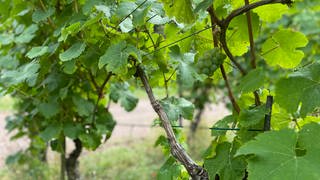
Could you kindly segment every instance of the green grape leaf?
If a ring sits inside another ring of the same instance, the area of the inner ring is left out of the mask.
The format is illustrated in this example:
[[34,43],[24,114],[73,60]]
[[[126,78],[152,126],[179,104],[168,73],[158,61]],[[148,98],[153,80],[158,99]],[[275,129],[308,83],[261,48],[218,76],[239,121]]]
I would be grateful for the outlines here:
[[91,102],[79,96],[74,96],[73,95],[72,100],[75,106],[76,110],[77,113],[81,116],[88,116],[93,113],[94,108],[94,104]]
[[288,180],[295,179],[301,179],[316,180],[320,178],[319,166],[320,162],[319,149],[320,151],[320,144],[314,142],[320,142],[320,136],[317,135],[320,130],[320,125],[315,123],[311,123],[302,127],[301,131],[297,133],[292,130],[284,130],[268,132],[260,134],[254,140],[250,141],[244,145],[238,150],[236,155],[242,155],[253,154],[255,155],[248,159],[248,169],[249,179],[265,179],[266,177],[271,180],[278,179]]
[[150,6],[147,7],[142,9],[140,9],[136,10],[133,14],[133,25],[136,27],[141,26],[145,24],[147,15],[150,9]]
[[272,113],[271,118],[272,116],[271,126],[273,130],[277,130],[282,129],[289,127],[289,123],[292,121],[291,116],[287,111],[282,108],[276,103],[274,103],[272,109]]
[[260,88],[264,83],[265,75],[262,69],[260,68],[256,69],[251,71],[245,76],[241,79],[239,84],[238,89],[240,92],[245,93],[252,92]]
[[231,143],[227,142],[223,142],[223,143],[217,145],[216,150],[216,154],[214,157],[206,158],[204,162],[204,165],[207,170],[209,174],[210,179],[215,179],[216,174],[218,174],[220,178],[220,179],[241,180],[242,180],[245,174],[246,165],[245,158],[243,157],[234,157],[235,151],[232,146]]
[[104,108],[103,111],[98,113],[97,112],[97,116],[96,120],[95,125],[97,129],[97,133],[101,135],[105,134],[107,137],[105,138],[109,138],[116,124],[115,120],[113,119],[112,114],[107,111],[106,112]]
[[34,47],[25,55],[29,58],[32,59],[43,55],[48,52],[48,46],[40,46],[36,47]]
[[194,65],[194,60],[195,54],[193,53],[181,53],[179,46],[172,46],[174,47],[170,47],[170,54],[169,52],[170,59],[174,62],[172,63],[178,64],[177,71],[178,69],[177,76],[178,74],[178,78],[183,88],[188,88],[192,87],[195,81],[203,81],[205,76],[203,75],[199,75]]
[[55,9],[51,7],[49,8],[45,11],[44,11],[40,9],[35,10],[33,14],[32,13],[32,18],[33,22],[38,23],[42,21],[44,21],[48,18],[54,14],[55,10]]
[[195,15],[193,11],[192,4],[191,0],[173,0],[175,1],[169,0],[160,0],[163,2],[165,11],[169,17],[175,17],[175,19],[180,23],[192,24],[195,20]]
[[122,21],[119,25],[120,28],[123,33],[127,33],[131,31],[134,27],[132,20],[130,18],[126,18],[126,19]]
[[3,70],[3,73],[0,79],[2,83],[9,85],[9,86],[18,84],[26,81],[30,87],[34,86],[36,82],[38,75],[38,71],[40,67],[39,63],[35,61],[32,61],[32,62],[25,64],[21,66],[16,70]]
[[266,108],[262,105],[251,109],[242,109],[239,115],[239,123],[241,126],[242,127],[248,128],[252,126],[257,125],[262,122],[263,122],[265,114],[266,114]]
[[99,66],[100,70],[104,65],[107,65],[106,69],[115,73],[119,73],[123,72],[126,67],[128,55],[127,54],[123,52],[126,47],[126,43],[125,41],[121,41],[113,45],[109,46],[104,55],[100,57],[99,62]]
[[303,77],[291,77],[287,78],[284,78],[279,80],[276,84],[276,93],[275,100],[280,106],[288,111],[288,112],[293,113],[297,111],[301,98],[302,95],[305,89],[309,87],[313,87],[315,85],[313,81],[305,78]]
[[94,133],[84,133],[86,132],[79,134],[79,138],[83,144],[84,147],[91,150],[95,150],[101,143],[101,136],[98,135]]
[[138,6],[133,2],[121,2],[118,7],[115,13],[119,18],[122,18],[126,17],[129,13],[134,11],[134,9]]
[[173,157],[169,157],[165,163],[164,163],[160,169],[158,174],[157,175],[157,179],[160,180],[176,179],[181,176],[180,175],[182,170],[182,166],[178,164],[174,158]]
[[77,71],[76,60],[74,59],[69,61],[68,61],[63,64],[63,71],[67,74],[71,74],[75,73],[76,69]]
[[111,17],[110,8],[108,6],[102,5],[96,5],[95,7],[97,11],[104,13],[105,17],[110,18]]
[[84,43],[78,43],[74,44],[68,49],[64,52],[60,54],[59,55],[59,59],[64,62],[67,61],[69,61],[76,58],[80,56],[85,49],[86,48],[86,44]]
[[193,118],[194,109],[194,105],[189,101],[183,98],[170,97],[162,100],[160,102],[166,113],[170,121],[173,122],[177,121],[180,115],[184,118],[190,120],[194,119]]
[[64,135],[65,135],[70,138],[73,139],[79,138],[78,137],[84,130],[81,126],[81,125],[77,123],[77,124],[70,122],[68,122],[63,125],[63,131]]
[[85,1],[84,5],[82,6],[82,10],[83,14],[87,15],[87,14],[91,12],[92,8],[99,5],[105,3],[101,0],[91,0],[89,1]]
[[65,42],[69,35],[74,35],[78,33],[81,29],[81,23],[79,22],[75,22],[77,23],[74,23],[70,25],[69,26],[62,29],[61,31],[61,35],[58,40],[59,42],[63,41]]
[[35,32],[38,30],[38,26],[35,24],[33,24],[31,25],[24,30],[20,35],[15,38],[15,42],[18,43],[28,43],[36,36]]
[[301,107],[300,112],[302,117],[305,117],[307,114],[308,113],[313,111],[316,107],[320,107],[320,84],[318,84],[304,89],[304,91],[301,97],[302,106]]
[[16,58],[9,55],[5,55],[7,56],[0,56],[0,68],[7,69],[16,69],[19,64],[19,62]]
[[0,46],[3,45],[7,45],[13,42],[14,40],[14,36],[11,32],[10,34],[8,33],[3,33],[1,34],[0,35]]
[[320,87],[320,79],[319,75],[320,69],[320,63],[315,63],[305,68],[302,68],[295,72],[290,74],[288,78],[281,78],[276,84],[276,93],[275,100],[279,105],[290,113],[296,113],[301,102],[300,112],[300,116],[305,117],[309,113],[313,111],[315,108],[320,107],[319,99]]
[[[245,15],[242,15],[237,17],[232,20],[226,33],[226,39],[230,50],[234,56],[240,56],[247,52],[250,45],[249,38],[248,34],[247,19]],[[259,28],[259,17],[254,13],[252,13],[252,20],[253,36],[256,37],[258,36]]]
[[197,13],[202,10],[202,11],[206,11],[208,8],[209,7],[213,4],[213,0],[203,0],[205,1],[201,1],[196,7],[194,11],[196,13]]
[[130,44],[129,43],[124,51],[129,57],[131,55],[132,56],[137,60],[139,61],[137,62],[142,62],[142,55],[140,51],[141,50],[139,50],[134,46]]
[[289,29],[285,29],[279,31],[272,35],[272,37],[268,39],[263,43],[262,48],[262,55],[267,63],[271,66],[275,66],[277,65],[283,68],[293,68],[300,64],[301,61],[304,56],[304,55],[303,51],[296,49],[303,47],[307,45],[308,41],[304,34]]
[[59,135],[62,130],[62,128],[60,124],[56,123],[53,123],[49,125],[43,130],[45,131],[40,132],[40,135],[39,136],[46,142],[47,142],[53,139],[57,139]]
[[227,131],[222,131],[214,129],[215,128],[229,128],[231,123],[235,122],[235,119],[233,115],[229,115],[227,116],[226,116],[222,119],[218,121],[212,126],[211,131],[211,135],[214,136],[220,136],[225,135]]
[[128,61],[127,60],[130,55],[131,55],[141,62],[141,56],[140,52],[137,48],[132,45],[127,45],[125,41],[121,41],[113,45],[109,46],[104,55],[100,57],[98,65],[100,69],[106,65],[106,70],[117,74],[124,74],[128,72],[127,65]]
[[[284,14],[288,12],[288,6],[281,4],[271,4],[267,5],[261,6],[260,7],[253,9],[253,12],[257,13],[262,21],[270,22],[274,22],[280,19]],[[269,13],[271,12],[278,12],[276,13]]]
[[138,98],[135,97],[129,90],[129,84],[125,83],[115,83],[117,84],[112,84],[110,88],[110,99],[117,103],[119,100],[121,105],[127,111],[132,111],[136,106],[138,102]]
[[298,121],[299,126],[301,127],[312,122],[318,123],[319,125],[320,121],[320,117],[310,116],[306,116],[306,117]]
[[49,102],[47,103],[42,103],[38,105],[38,109],[41,114],[46,118],[50,118],[54,116],[59,113],[60,109],[60,107],[58,103],[56,102]]

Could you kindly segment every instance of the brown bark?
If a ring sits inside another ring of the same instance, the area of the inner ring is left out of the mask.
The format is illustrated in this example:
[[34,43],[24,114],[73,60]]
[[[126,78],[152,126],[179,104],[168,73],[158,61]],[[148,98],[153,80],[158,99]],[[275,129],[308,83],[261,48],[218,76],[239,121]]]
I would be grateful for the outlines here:
[[181,163],[182,163],[188,172],[192,179],[198,179],[205,180],[209,179],[207,171],[202,167],[196,164],[186,152],[185,150],[178,142],[173,131],[172,127],[167,115],[164,110],[160,104],[155,98],[147,77],[144,71],[141,67],[137,66],[137,72],[142,82],[147,94],[151,104],[154,110],[158,115],[164,129],[167,135],[168,140],[171,148],[171,153],[173,157]]

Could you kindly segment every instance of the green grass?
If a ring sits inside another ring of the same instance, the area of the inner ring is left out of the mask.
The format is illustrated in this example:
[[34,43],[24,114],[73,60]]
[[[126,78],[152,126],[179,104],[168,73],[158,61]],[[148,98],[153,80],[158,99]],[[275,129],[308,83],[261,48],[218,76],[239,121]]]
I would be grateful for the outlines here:
[[[156,178],[156,174],[165,160],[160,148],[153,148],[154,140],[146,139],[148,140],[135,140],[129,143],[125,142],[120,144],[120,145],[108,147],[102,150],[98,150],[94,152],[84,152],[80,158],[80,167],[81,179],[100,180],[108,179],[113,180],[148,180]],[[51,162],[47,165],[38,161],[32,162],[30,166],[25,165],[21,166],[14,166],[6,167],[0,170],[0,180],[18,180],[22,179],[27,180],[39,179],[48,180],[52,180],[59,179],[59,161],[57,158],[55,162]]]
[[[124,139],[117,143],[117,145],[110,145],[95,151],[84,151],[80,159],[80,169],[81,179],[96,180],[151,180],[156,179],[158,171],[165,161],[166,159],[162,152],[161,147],[154,147],[155,140],[158,136],[152,136],[145,139]],[[18,180],[22,179],[27,180],[54,180],[59,179],[59,160],[57,155],[52,162],[51,160],[48,165],[42,163],[38,161],[28,161],[30,165],[4,167],[0,172],[0,180]],[[210,142],[210,131],[198,130],[193,139],[189,141],[189,145],[187,149],[192,158],[198,162],[203,160],[201,156],[208,146]]]
[[128,145],[115,146],[107,148],[105,151],[92,153],[82,158],[80,162],[80,171],[82,174],[84,179],[98,179],[131,180],[146,180],[155,179],[157,171],[158,171],[165,160],[159,148],[153,148],[153,142],[142,142],[132,143]]

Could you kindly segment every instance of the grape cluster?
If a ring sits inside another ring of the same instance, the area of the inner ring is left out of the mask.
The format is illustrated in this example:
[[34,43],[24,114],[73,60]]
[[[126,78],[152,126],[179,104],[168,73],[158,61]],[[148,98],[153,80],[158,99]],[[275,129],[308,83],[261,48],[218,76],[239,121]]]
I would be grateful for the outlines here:
[[226,57],[218,48],[215,48],[207,51],[198,59],[197,66],[199,73],[204,74],[205,74],[208,76],[212,76],[213,74],[219,67],[223,62]]

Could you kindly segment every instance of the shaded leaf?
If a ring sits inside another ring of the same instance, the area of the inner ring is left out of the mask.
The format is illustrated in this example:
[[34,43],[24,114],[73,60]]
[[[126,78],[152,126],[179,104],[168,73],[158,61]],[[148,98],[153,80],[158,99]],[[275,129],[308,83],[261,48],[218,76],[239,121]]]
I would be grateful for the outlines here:
[[68,49],[64,52],[60,54],[59,55],[60,60],[63,61],[69,61],[80,56],[85,49],[86,48],[86,44],[84,43],[78,43],[74,44]]
[[29,58],[32,59],[43,55],[48,52],[48,46],[40,46],[36,47],[34,47],[25,55]]

